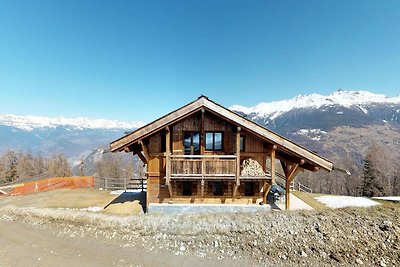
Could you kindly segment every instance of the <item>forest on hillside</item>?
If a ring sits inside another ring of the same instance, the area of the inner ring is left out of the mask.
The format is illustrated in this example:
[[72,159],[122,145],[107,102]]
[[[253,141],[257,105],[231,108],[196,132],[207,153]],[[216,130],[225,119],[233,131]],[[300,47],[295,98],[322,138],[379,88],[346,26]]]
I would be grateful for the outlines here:
[[[330,172],[320,171],[314,173],[307,171],[300,173],[296,179],[301,183],[311,188],[313,192],[318,193],[358,196],[365,196],[369,197],[380,196],[400,195],[400,157],[398,151],[393,151],[382,145],[376,144],[372,144],[367,150],[361,165],[350,156],[342,155],[338,159],[334,160],[334,165],[348,170],[351,174],[350,176],[343,172],[335,171]],[[83,158],[80,164],[75,167],[76,173],[73,172],[66,156],[62,154],[55,154],[49,157],[36,156],[28,153],[17,152],[9,150],[0,156],[0,184],[8,183],[16,180],[37,177],[41,178],[54,177],[66,177],[74,175],[84,176],[86,167]],[[141,177],[146,173],[143,164],[137,160],[127,161],[119,154],[106,153],[106,155],[97,160],[94,164],[95,173],[89,174],[101,177],[120,178],[131,178],[137,175]]]
[[[29,153],[16,152],[8,149],[4,154],[0,155],[0,185],[3,184],[19,180],[23,180],[31,178],[66,177],[74,175],[84,176],[86,172],[85,170],[86,166],[82,157],[81,163],[76,166],[77,171],[74,174],[73,169],[66,156],[61,153],[55,154],[49,157],[45,157],[38,155],[33,155]],[[131,178],[136,175],[144,175],[143,165],[136,161],[132,161],[126,162],[120,154],[109,154],[96,161],[94,164],[95,173],[91,173],[90,175],[113,178]]]
[[349,171],[350,175],[340,171],[334,170],[330,172],[320,171],[314,173],[306,171],[298,175],[297,180],[303,184],[309,187],[316,193],[322,193],[344,195],[373,197],[378,196],[383,196],[400,195],[400,156],[399,152],[393,150],[388,146],[376,143],[372,143],[366,150],[363,160],[359,163],[353,156],[344,154],[332,159],[334,165]]

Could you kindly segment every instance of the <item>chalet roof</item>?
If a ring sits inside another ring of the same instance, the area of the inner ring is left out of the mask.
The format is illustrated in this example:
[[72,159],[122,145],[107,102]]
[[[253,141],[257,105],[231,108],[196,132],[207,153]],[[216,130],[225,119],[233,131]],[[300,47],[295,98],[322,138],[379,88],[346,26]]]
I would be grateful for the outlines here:
[[300,159],[304,159],[308,163],[316,167],[320,167],[326,170],[331,171],[333,168],[333,163],[330,161],[303,147],[260,125],[235,113],[228,109],[209,99],[205,96],[201,96],[196,100],[160,118],[146,125],[123,137],[112,142],[110,146],[112,152],[122,151],[126,148],[174,123],[183,119],[203,109],[213,113],[238,126],[258,136],[268,142],[277,146],[277,151],[281,150],[285,153]]

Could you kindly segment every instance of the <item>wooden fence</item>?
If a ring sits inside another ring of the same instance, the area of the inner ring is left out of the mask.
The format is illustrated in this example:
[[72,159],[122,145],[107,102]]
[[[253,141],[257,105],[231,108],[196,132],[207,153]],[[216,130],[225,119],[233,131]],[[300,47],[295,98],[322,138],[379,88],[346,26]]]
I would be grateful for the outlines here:
[[123,177],[123,178],[101,177],[95,177],[94,180],[94,187],[97,188],[101,188],[107,190],[137,190],[146,191],[147,189],[147,180],[144,178],[129,178]]

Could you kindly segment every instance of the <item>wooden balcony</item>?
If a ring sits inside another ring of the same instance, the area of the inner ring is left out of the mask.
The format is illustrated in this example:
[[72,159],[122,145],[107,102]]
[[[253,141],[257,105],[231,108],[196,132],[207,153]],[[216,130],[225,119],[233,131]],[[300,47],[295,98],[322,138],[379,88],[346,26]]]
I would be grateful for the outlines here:
[[170,164],[166,164],[170,166],[169,175],[171,179],[202,179],[200,180],[209,179],[216,179],[220,180],[222,179],[235,180],[237,177],[236,171],[237,173],[237,157],[234,155],[170,155],[169,158]]

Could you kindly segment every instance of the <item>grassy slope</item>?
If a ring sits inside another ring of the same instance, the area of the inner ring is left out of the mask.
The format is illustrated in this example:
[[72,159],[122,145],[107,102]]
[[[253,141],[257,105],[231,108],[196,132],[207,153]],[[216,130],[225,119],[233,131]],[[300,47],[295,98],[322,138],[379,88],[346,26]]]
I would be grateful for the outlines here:
[[105,209],[101,211],[105,213],[124,215],[130,215],[142,213],[142,208],[137,199],[117,199],[119,195],[110,195],[109,191],[102,191],[91,189],[61,189],[59,190],[55,190],[22,196],[0,197],[0,206],[32,207],[41,208],[58,208],[81,209],[92,207],[103,207],[109,206]]

